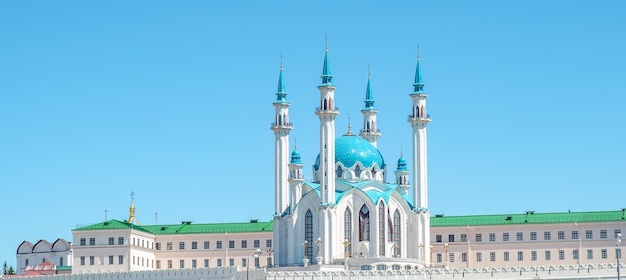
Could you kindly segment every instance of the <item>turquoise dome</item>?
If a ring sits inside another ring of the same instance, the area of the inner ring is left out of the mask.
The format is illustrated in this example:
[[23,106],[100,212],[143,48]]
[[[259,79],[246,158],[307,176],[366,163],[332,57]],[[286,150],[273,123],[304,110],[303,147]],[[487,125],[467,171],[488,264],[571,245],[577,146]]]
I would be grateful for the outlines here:
[[406,160],[402,157],[404,156],[400,156],[397,163],[397,170],[408,170]]
[[291,159],[290,163],[293,164],[302,164],[301,159],[301,155],[295,148],[291,154]]
[[[353,167],[357,161],[361,163],[365,168],[371,168],[376,162],[379,168],[385,168],[384,160],[380,152],[372,144],[360,137],[355,135],[345,135],[335,140],[335,163],[340,162],[344,167],[349,168]],[[314,170],[318,170],[320,161],[319,153],[314,166]]]

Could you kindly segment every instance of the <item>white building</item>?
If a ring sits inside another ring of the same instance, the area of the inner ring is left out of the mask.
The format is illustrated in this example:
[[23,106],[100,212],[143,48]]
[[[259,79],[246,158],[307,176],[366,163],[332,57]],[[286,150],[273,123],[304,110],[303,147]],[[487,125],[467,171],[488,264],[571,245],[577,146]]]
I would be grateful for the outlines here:
[[16,274],[24,274],[27,269],[30,269],[44,262],[49,262],[59,267],[68,267],[72,265],[72,244],[63,239],[59,238],[55,242],[51,243],[49,241],[42,239],[35,243],[34,245],[28,241],[24,241],[18,246],[16,256]]
[[275,110],[275,121],[270,125],[275,134],[275,201],[274,232],[276,263],[281,266],[343,263],[349,258],[351,267],[367,269],[376,266],[381,268],[395,266],[422,267],[429,262],[429,255],[422,250],[430,245],[428,200],[427,195],[427,144],[426,126],[431,121],[426,111],[427,94],[424,92],[418,55],[413,92],[409,94],[412,104],[412,108],[407,108],[411,130],[407,126],[407,137],[412,137],[411,159],[413,168],[410,181],[405,159],[401,155],[395,173],[395,183],[387,183],[388,167],[377,147],[377,141],[381,134],[376,121],[377,112],[369,75],[362,112],[363,125],[359,135],[353,134],[350,127],[344,135],[336,137],[335,118],[339,113],[335,103],[335,86],[332,82],[332,78],[327,45],[323,66],[322,81],[318,87],[320,98],[315,113],[320,119],[319,137],[320,143],[317,159],[313,167],[313,181],[304,181],[302,175],[303,166],[299,152],[295,148],[289,157],[289,132],[294,128],[290,121],[282,68],[280,72]]

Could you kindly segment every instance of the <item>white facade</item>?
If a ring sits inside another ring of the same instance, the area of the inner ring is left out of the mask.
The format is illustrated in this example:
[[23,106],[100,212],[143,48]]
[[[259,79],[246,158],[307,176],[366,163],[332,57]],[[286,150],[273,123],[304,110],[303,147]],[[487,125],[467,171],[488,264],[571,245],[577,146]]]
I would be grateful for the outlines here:
[[17,266],[16,271],[17,274],[23,274],[27,269],[35,267],[37,265],[47,261],[52,263],[57,266],[72,266],[72,245],[63,239],[57,239],[53,244],[43,239],[34,244],[28,241],[23,241],[18,247],[16,257]]

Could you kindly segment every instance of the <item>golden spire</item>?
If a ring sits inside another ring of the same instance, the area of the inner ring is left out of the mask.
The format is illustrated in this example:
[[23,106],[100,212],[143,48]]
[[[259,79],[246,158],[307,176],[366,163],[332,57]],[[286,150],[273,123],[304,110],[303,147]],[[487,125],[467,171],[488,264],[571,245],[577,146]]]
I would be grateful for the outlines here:
[[137,221],[135,221],[135,214],[136,209],[134,205],[134,198],[135,194],[132,190],[130,194],[131,198],[131,205],[129,209],[129,216],[128,223],[131,224],[134,222],[135,222],[138,224],[140,223]]
[[344,135],[347,136],[351,136],[353,135],[351,131],[351,119],[349,113],[348,116],[348,132]]

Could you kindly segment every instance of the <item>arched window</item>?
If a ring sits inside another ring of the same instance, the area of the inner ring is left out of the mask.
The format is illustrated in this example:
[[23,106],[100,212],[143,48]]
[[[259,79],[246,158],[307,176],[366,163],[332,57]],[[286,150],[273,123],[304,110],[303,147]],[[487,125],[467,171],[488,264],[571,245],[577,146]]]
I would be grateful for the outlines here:
[[414,117],[420,117],[420,110],[418,105],[416,105],[414,111]]
[[420,117],[424,117],[424,111],[425,113],[424,107],[422,104],[420,112]]
[[398,210],[396,210],[393,217],[393,228],[395,251],[395,255],[396,257],[400,257],[401,253],[401,224],[400,214]]
[[357,178],[359,178],[361,173],[361,170],[359,165],[357,164],[355,168],[355,174]]
[[309,210],[308,209],[305,215],[305,241],[307,241],[308,245],[306,249],[305,255],[307,259],[312,260],[313,254],[313,247],[312,249],[313,241],[313,216],[311,211]]
[[375,179],[376,172],[375,167],[372,167],[371,171],[372,175],[372,179]]
[[366,122],[366,128],[365,132],[369,132],[370,130],[370,122]]
[[348,208],[347,207],[344,213],[344,237],[345,241],[348,241],[350,245],[348,245],[345,249],[345,253],[347,257],[351,257],[352,255],[351,245],[352,239],[351,240],[352,232],[352,214],[350,209]]
[[341,166],[338,166],[336,172],[337,179],[338,178],[342,178],[343,172],[343,168],[342,170]]
[[378,207],[378,232],[379,252],[379,256],[385,256],[385,216],[384,205],[382,201],[380,201]]
[[324,99],[323,102],[323,110],[327,110],[328,106],[328,103],[326,99]]
[[388,207],[387,209],[387,227],[388,231],[387,232],[387,236],[388,242],[393,242],[393,229],[392,216],[390,215],[390,211]]
[[369,208],[365,205],[363,205],[359,213],[359,241],[369,241],[370,239],[370,221]]

